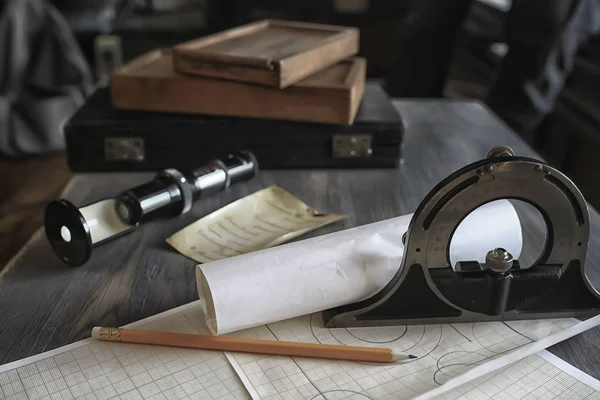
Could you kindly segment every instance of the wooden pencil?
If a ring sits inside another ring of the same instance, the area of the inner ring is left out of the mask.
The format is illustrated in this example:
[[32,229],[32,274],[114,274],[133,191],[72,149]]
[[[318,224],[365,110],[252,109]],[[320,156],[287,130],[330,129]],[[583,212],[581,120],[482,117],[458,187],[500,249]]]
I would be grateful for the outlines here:
[[383,363],[389,363],[400,360],[416,358],[415,356],[394,351],[388,348],[320,344],[230,337],[231,336],[216,336],[140,330],[123,328],[95,327],[92,331],[92,337],[100,340],[130,343],[168,346],[212,350],[239,352],[262,354],[305,357]]

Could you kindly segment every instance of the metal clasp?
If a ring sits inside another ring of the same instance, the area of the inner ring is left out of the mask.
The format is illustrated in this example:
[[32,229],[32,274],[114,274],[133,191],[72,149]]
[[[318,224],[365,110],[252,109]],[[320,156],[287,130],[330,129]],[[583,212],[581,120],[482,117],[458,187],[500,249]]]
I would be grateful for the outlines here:
[[333,158],[366,158],[372,156],[371,139],[371,135],[336,135],[333,137],[332,150],[332,154]]
[[105,157],[106,161],[133,161],[140,162],[145,159],[144,141],[142,138],[130,137],[114,137],[112,138],[106,138],[104,143]]

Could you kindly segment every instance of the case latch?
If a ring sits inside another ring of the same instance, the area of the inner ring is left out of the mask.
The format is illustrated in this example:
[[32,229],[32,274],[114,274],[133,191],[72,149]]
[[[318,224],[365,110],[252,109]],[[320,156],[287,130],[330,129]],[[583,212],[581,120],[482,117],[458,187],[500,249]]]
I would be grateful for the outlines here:
[[145,159],[144,141],[142,138],[132,137],[115,137],[111,138],[106,138],[104,148],[106,161],[133,161],[140,162]]
[[371,135],[334,135],[332,145],[332,156],[335,158],[366,158],[372,155],[371,140]]

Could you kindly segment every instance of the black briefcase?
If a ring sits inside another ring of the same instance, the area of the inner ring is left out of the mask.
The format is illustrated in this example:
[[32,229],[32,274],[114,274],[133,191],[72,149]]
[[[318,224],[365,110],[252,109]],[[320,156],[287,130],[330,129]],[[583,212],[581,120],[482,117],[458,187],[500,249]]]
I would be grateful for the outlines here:
[[403,131],[402,119],[389,98],[380,85],[372,82],[366,84],[364,96],[353,125],[322,124],[245,118],[228,118],[211,116],[141,111],[116,110],[111,106],[109,89],[100,87],[65,125],[64,129],[69,167],[75,172],[154,171],[166,168],[191,169],[231,151],[248,150],[254,153],[261,169],[306,168],[394,168],[398,166],[401,158]]

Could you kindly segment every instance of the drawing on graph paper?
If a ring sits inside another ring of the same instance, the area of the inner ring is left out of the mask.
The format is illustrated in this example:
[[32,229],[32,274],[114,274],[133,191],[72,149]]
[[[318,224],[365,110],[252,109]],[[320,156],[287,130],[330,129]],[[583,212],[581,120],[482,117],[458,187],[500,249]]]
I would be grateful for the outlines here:
[[266,357],[254,355],[233,355],[260,397],[265,399],[285,397],[324,400],[344,398],[361,399],[376,399],[391,396],[395,398],[411,398],[435,387],[479,364],[575,324],[574,319],[459,324],[326,329],[323,325],[321,315],[317,313],[238,332],[231,335],[286,341],[297,341],[317,343],[387,347],[417,355],[418,359],[399,361],[390,365],[348,361],[312,360],[288,357]]
[[[423,357],[434,351],[440,343],[442,336],[442,329],[441,325],[398,326],[366,328],[353,328],[331,329],[324,328],[320,314],[312,314],[310,317],[310,327],[312,335],[317,342],[325,344],[339,344],[351,346],[366,346],[389,347],[402,352],[409,352],[422,351],[419,357]],[[398,361],[398,363],[414,361],[408,360],[406,361]]]
[[[468,369],[480,364],[497,356],[513,350],[547,336],[554,331],[556,322],[544,321],[514,321],[509,323],[505,322],[483,323],[451,324],[446,325],[459,334],[470,343],[476,342],[482,350],[461,350],[446,352],[437,358],[436,369],[431,379],[439,386],[449,379],[464,373]],[[441,342],[443,335],[442,325],[396,326],[388,327],[325,329],[319,319],[321,314],[314,314],[310,316],[311,331],[315,339],[322,343],[326,343],[316,335],[315,330],[326,331],[340,344],[365,346],[374,345],[384,345],[384,347],[391,347],[395,350],[411,353],[416,348],[427,350],[418,357],[423,358],[434,352]],[[427,333],[439,331],[437,343],[435,339],[435,333],[429,342],[430,348],[422,345]],[[397,363],[413,362],[417,360],[397,361]],[[573,322],[568,322],[568,327]]]
[[[326,330],[316,314],[262,326],[233,334],[248,337],[260,337],[273,340],[295,340],[307,342],[324,342],[392,347],[418,353],[421,358],[388,365],[344,362],[238,353],[231,353],[92,341],[83,342],[7,369],[0,368],[0,399],[36,399],[105,398],[162,400],[171,398],[188,399],[202,398],[223,400],[300,398],[308,400],[410,398],[425,392],[474,365],[495,357],[499,354],[573,325],[577,320],[532,321],[484,324],[467,324]],[[444,395],[448,400],[460,397],[479,399],[516,399],[532,395],[537,398],[593,399],[600,400],[600,383],[592,384],[585,383],[554,364],[534,355],[496,373],[468,383]],[[147,329],[206,334],[205,318],[200,304],[193,304],[135,325],[139,329]]]
[[554,364],[548,360],[557,358],[546,351],[527,357],[494,373],[469,382],[447,392],[435,398],[442,400],[469,399],[486,400],[490,399],[499,400],[508,400],[529,398],[534,399],[547,399],[600,400],[600,383],[596,381],[588,384],[560,368],[560,364]]
[[369,400],[373,400],[371,397],[359,392],[348,390],[331,390],[329,391],[325,391],[314,396],[309,400],[329,400],[329,396],[333,396],[332,398],[338,399],[341,398],[346,398],[348,397],[356,400],[365,399]]

